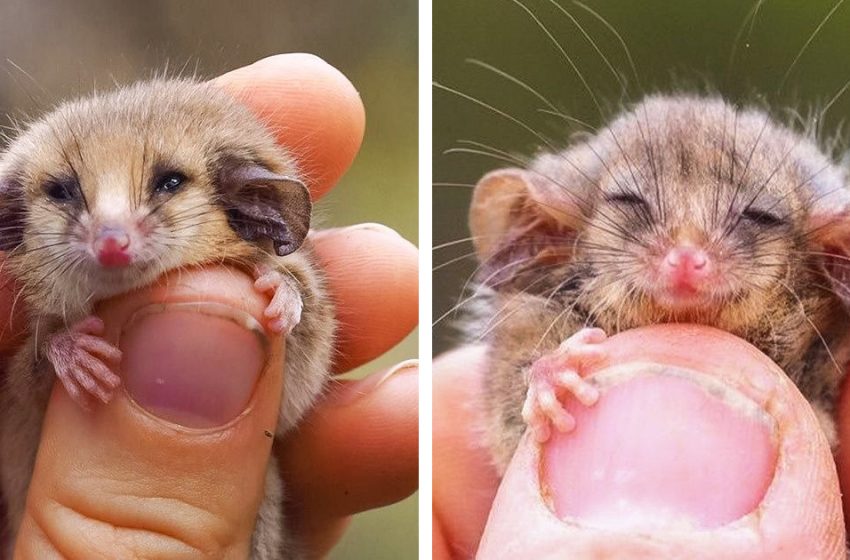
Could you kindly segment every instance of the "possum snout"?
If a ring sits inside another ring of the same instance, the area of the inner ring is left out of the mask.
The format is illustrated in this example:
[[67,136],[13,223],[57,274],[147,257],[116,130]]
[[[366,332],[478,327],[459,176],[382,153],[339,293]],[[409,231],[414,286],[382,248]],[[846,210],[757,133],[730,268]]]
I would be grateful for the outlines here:
[[661,274],[676,291],[693,291],[709,278],[713,269],[712,260],[705,250],[699,247],[688,245],[679,245],[670,249],[665,256],[661,266]]
[[92,243],[92,251],[100,265],[107,267],[120,267],[129,265],[133,259],[133,248],[132,237],[125,226],[114,224],[106,224],[97,228],[97,231]]

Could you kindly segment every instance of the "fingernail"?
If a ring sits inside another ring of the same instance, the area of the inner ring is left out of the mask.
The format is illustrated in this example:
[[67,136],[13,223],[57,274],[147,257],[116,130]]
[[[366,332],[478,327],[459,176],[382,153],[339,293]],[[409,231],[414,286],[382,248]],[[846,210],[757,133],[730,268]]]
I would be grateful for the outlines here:
[[269,346],[262,325],[252,316],[241,310],[217,303],[202,302],[151,305],[138,310],[123,328],[119,345],[123,352],[122,368],[125,390],[136,404],[157,418],[188,428],[207,429],[226,425],[246,411],[258,380],[265,368]]
[[763,499],[775,471],[778,451],[774,439],[772,423],[755,404],[733,390],[677,369],[637,376],[607,387],[594,407],[582,407],[568,400],[567,409],[576,419],[576,429],[569,434],[554,434],[543,449],[545,491],[559,517],[576,520],[587,526],[624,530],[652,530],[680,526],[715,528],[740,518],[754,510]]
[[370,376],[362,380],[351,382],[346,385],[334,395],[335,403],[343,405],[350,404],[371,393],[390,380],[401,375],[418,372],[419,362],[417,359],[410,359],[397,364],[384,373]]

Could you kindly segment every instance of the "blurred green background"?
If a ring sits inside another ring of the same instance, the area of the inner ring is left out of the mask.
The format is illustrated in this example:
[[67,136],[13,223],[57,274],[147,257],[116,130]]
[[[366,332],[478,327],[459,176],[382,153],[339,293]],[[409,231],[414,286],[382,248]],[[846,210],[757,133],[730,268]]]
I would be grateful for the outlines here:
[[[366,136],[358,158],[337,189],[319,204],[323,225],[346,225],[364,221],[383,222],[415,243],[417,239],[417,139],[417,3],[413,0],[376,0],[364,2],[273,0],[238,2],[215,0],[124,2],[102,0],[54,1],[3,0],[0,4],[0,115],[36,114],[65,97],[89,93],[96,84],[99,88],[147,77],[169,65],[171,71],[183,67],[209,77],[279,52],[309,52],[319,55],[346,74],[361,93],[367,116]],[[330,558],[399,559],[417,557],[417,504],[415,496],[399,504],[359,515]],[[385,357],[362,370],[361,374],[416,355],[415,332]]]
[[[640,89],[629,71],[628,61],[614,35],[600,22],[569,0],[558,1],[578,20],[617,70],[626,75],[631,89],[625,97],[609,69],[571,21],[549,0],[524,0],[573,60],[604,107],[616,107],[621,100],[638,100],[644,92],[676,90],[682,86],[708,88],[734,100],[764,100],[779,113],[786,107],[803,112],[832,98],[850,80],[850,7],[835,0],[768,0],[759,4],[754,23],[747,23],[747,14],[757,6],[756,0],[649,0],[639,1],[589,0],[585,2],[621,34],[634,59],[640,79]],[[520,120],[564,146],[571,131],[562,119],[538,111],[545,105],[532,94],[493,73],[464,61],[471,58],[486,62],[524,81],[566,113],[597,127],[603,120],[586,90],[552,42],[523,9],[512,0],[434,0],[434,80],[486,102]],[[542,144],[531,133],[466,99],[434,88],[434,193],[434,318],[441,318],[434,328],[435,354],[457,344],[458,334],[452,327],[456,314],[450,311],[462,300],[461,290],[476,266],[465,220],[472,186],[486,171],[508,165],[487,157],[459,153],[443,155],[464,140],[474,140],[524,157],[533,154]],[[850,91],[837,101],[825,118],[824,131],[833,133],[850,112]],[[780,92],[780,83],[798,53],[824,17],[837,5],[838,9],[800,57]],[[730,59],[738,31],[742,32],[734,60]]]

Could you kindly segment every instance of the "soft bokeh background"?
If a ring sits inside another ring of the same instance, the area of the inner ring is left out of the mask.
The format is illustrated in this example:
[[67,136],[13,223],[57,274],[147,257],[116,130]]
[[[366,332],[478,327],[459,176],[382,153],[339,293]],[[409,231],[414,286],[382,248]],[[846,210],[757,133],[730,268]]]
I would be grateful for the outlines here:
[[[366,108],[367,120],[366,136],[361,153],[339,187],[319,204],[324,225],[343,225],[366,221],[382,222],[398,230],[407,239],[417,242],[417,3],[413,0],[372,0],[368,2],[273,0],[239,2],[212,0],[125,2],[102,0],[38,0],[3,0],[0,4],[0,125],[8,125],[7,114],[37,113],[61,99],[108,87],[114,82],[125,83],[153,75],[168,65],[172,73],[182,68],[210,77],[278,52],[309,52],[319,55],[346,74],[360,92]],[[399,504],[357,516],[351,528],[330,558],[397,559],[417,557],[417,509],[415,496]],[[415,334],[378,362],[369,366],[368,371],[416,355]]]
[[[642,90],[629,73],[628,61],[615,37],[598,21],[569,0],[557,0],[577,19],[619,72],[627,75],[632,89],[625,99],[638,99],[643,91],[670,91],[684,84],[710,87],[737,101],[762,98],[778,111],[787,106],[803,112],[834,97],[850,78],[850,6],[835,0],[770,0],[759,3],[754,0],[646,0],[640,1],[584,0],[621,34],[636,63]],[[434,0],[434,78],[438,82],[484,101],[525,122],[534,129],[564,145],[570,132],[562,119],[538,111],[545,106],[530,93],[491,72],[465,62],[469,57],[489,63],[527,83],[565,112],[596,126],[603,122],[588,93],[545,34],[514,0]],[[434,351],[440,352],[456,344],[457,334],[451,326],[456,315],[448,312],[463,298],[459,292],[476,267],[466,225],[466,214],[472,186],[486,171],[508,165],[492,159],[468,154],[442,154],[466,139],[525,156],[533,154],[541,144],[533,135],[494,113],[450,93],[434,89],[434,246],[434,318],[441,318],[434,328]],[[604,106],[617,105],[622,98],[617,81],[579,31],[551,0],[522,0],[562,44]],[[850,115],[850,90],[828,112],[823,130],[834,132],[839,122]],[[824,17],[837,5],[837,9],[797,62],[780,92],[780,83],[798,53]],[[750,25],[745,18],[759,4],[754,24]],[[731,56],[737,33],[742,32],[734,60]]]

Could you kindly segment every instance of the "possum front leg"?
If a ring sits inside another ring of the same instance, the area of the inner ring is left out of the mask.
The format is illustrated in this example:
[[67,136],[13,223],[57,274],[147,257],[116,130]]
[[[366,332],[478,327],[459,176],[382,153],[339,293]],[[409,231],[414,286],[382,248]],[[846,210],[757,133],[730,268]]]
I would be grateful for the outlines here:
[[503,473],[510,461],[528,424],[523,417],[523,406],[529,399],[529,381],[535,377],[534,366],[541,359],[556,352],[560,345],[584,328],[584,319],[571,313],[564,313],[560,303],[556,305],[547,299],[527,294],[510,294],[493,302],[493,307],[498,310],[498,315],[491,320],[496,326],[491,329],[486,339],[488,347],[488,370],[484,382],[486,433],[487,442],[494,464],[499,472]]
[[[259,508],[251,545],[251,560],[295,560],[305,557],[296,540],[287,529],[283,510],[284,502],[284,486],[276,458],[273,454],[267,466],[263,498]],[[303,307],[303,299],[297,285],[288,272],[275,266],[274,262],[257,264],[253,271],[255,282],[253,286],[256,292],[270,296],[270,302],[264,311],[264,315],[268,320],[268,327],[273,333],[287,335],[300,324]]]
[[[269,320],[268,329],[273,332],[281,332],[286,335],[286,349],[284,363],[282,404],[276,432],[276,439],[291,430],[319,398],[329,377],[335,324],[333,309],[324,286],[324,279],[314,263],[308,240],[296,253],[283,258],[271,257],[261,260],[254,272],[256,290],[271,297],[271,301],[264,314]],[[284,514],[285,487],[274,450],[267,469],[264,497],[259,510],[252,541],[251,560],[297,560],[305,557],[297,535],[292,534]]]
[[42,423],[54,380],[58,378],[74,401],[83,406],[88,406],[90,394],[106,400],[121,380],[106,363],[117,364],[121,355],[119,350],[101,338],[103,325],[99,318],[89,317],[67,328],[60,317],[42,316],[35,320],[31,331],[40,335],[31,334],[10,360],[0,392],[0,410],[4,411],[0,424],[0,487],[6,506],[6,519],[5,534],[9,547],[7,557],[11,558],[16,533],[22,517],[40,438]]

